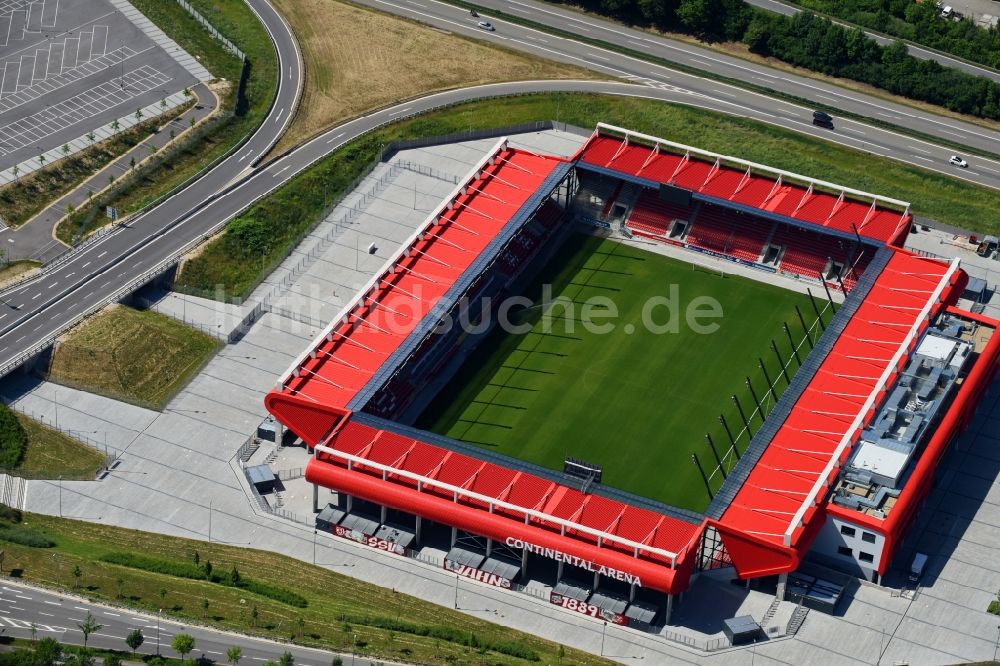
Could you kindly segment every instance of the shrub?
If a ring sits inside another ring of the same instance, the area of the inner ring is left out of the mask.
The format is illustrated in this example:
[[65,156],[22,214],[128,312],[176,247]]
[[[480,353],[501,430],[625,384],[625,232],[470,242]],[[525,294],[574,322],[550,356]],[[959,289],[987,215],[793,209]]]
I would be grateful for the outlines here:
[[57,545],[56,543],[41,533],[19,526],[0,526],[0,540],[9,542],[34,548],[51,548]]
[[988,608],[988,612],[996,615],[1000,615],[1000,600],[994,600],[990,602]]
[[23,459],[27,443],[27,434],[11,409],[4,404],[0,404],[0,468],[13,469],[20,465]]
[[132,553],[114,552],[101,557],[102,561],[113,564],[188,579],[205,579],[204,569],[191,563],[171,561],[148,557]]
[[14,508],[4,504],[0,504],[0,521],[13,524],[20,523],[22,519],[22,515],[20,510]]

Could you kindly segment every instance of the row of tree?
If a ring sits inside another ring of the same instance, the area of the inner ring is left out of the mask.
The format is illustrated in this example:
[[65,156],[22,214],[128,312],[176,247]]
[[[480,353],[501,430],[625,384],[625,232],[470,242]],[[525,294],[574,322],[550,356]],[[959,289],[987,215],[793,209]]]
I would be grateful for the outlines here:
[[755,53],[780,59],[786,62],[826,74],[860,81],[909,98],[936,104],[957,112],[992,119],[1000,119],[1000,85],[988,79],[945,67],[936,62],[914,58],[901,40],[883,47],[865,35],[861,29],[844,27],[809,12],[801,12],[793,16],[779,15],[749,6],[742,0],[579,0],[587,9],[632,23],[653,26],[665,30],[680,31],[703,38],[744,42]]
[[918,43],[992,67],[1000,67],[1000,28],[996,25],[986,28],[978,26],[971,18],[954,19],[941,16],[939,4],[930,1],[918,2],[911,0],[792,0],[801,6],[833,16],[855,24],[903,39]]
[[[75,652],[67,651],[56,639],[46,638],[35,642],[35,630],[32,624],[33,649],[0,654],[0,666],[58,666],[63,663],[67,666],[97,666],[88,646],[89,637],[104,628],[89,611],[84,620],[76,626],[83,635],[83,649]],[[196,639],[187,633],[178,633],[173,637],[170,646],[180,657],[182,662],[196,649]],[[134,629],[124,639],[134,658],[145,641],[145,637],[140,629]],[[227,663],[233,666],[238,666],[243,656],[241,647],[233,646],[227,649],[226,656]],[[295,666],[294,657],[289,651],[285,651],[277,661],[266,661],[263,666]],[[110,653],[103,657],[103,666],[122,666],[122,660],[118,654]],[[342,666],[342,659],[334,656],[330,666]]]

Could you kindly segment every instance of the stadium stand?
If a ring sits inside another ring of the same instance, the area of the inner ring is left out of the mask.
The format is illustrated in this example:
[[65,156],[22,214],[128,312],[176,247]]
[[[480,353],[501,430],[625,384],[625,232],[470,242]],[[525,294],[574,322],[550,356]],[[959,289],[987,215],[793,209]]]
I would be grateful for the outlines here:
[[660,200],[656,191],[647,189],[643,189],[636,200],[626,224],[629,229],[661,236],[667,235],[671,228],[672,223],[676,220],[690,221],[693,214],[693,208],[673,204]]

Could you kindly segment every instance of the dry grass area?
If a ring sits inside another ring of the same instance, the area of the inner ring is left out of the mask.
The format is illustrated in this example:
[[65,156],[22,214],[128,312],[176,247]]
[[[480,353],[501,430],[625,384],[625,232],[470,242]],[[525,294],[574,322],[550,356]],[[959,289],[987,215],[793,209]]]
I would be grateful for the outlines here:
[[10,263],[0,268],[0,288],[4,287],[22,278],[25,274],[37,271],[40,267],[42,263],[32,260],[18,260]]
[[120,306],[113,306],[87,320],[64,337],[57,346],[52,359],[49,374],[53,381],[152,408],[162,407],[201,367],[218,348],[220,343],[212,337],[152,311],[140,311]]
[[299,41],[305,63],[305,87],[296,117],[275,150],[280,152],[300,143],[323,129],[364,112],[434,91],[480,84],[519,80],[569,78],[606,78],[584,69],[544,60],[427,27],[411,21],[332,0],[277,0],[276,4],[289,22]]

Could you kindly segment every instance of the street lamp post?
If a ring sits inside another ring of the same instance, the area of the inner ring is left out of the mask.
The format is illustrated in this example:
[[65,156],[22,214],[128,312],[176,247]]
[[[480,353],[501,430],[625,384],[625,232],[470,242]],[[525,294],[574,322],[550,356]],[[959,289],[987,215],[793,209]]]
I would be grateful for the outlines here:
[[605,639],[606,635],[607,623],[606,621],[603,622],[602,631],[600,655],[600,656],[604,656]]
[[62,510],[62,480],[63,478],[61,474],[58,478],[58,499],[59,515],[60,519],[63,515]]
[[58,555],[58,553],[53,553],[53,557],[55,562],[56,567],[57,581],[57,588],[61,588],[60,562]]
[[162,608],[159,608],[157,616],[156,635],[156,653],[158,657],[160,654],[160,616],[162,612]]
[[458,603],[459,581],[459,576],[456,572],[455,580],[454,597],[454,609],[458,610]]
[[212,522],[213,504],[213,500],[210,500],[209,507],[208,535],[208,540],[210,544],[212,541]]

